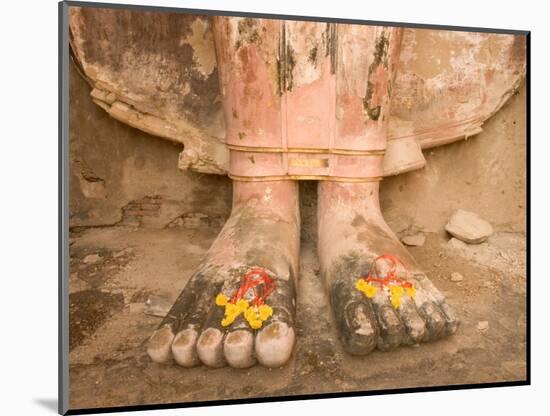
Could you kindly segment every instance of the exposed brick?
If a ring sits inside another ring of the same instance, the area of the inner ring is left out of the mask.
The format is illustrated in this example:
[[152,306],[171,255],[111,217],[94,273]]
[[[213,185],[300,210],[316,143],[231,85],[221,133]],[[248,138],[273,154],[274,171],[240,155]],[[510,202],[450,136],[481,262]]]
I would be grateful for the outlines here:
[[154,210],[156,211],[160,209],[161,204],[159,203],[142,203],[140,208],[142,209],[140,210]]
[[126,210],[125,208],[124,213],[124,215],[127,216],[136,216],[141,215],[141,211],[138,209],[132,209]]
[[159,216],[162,203],[162,198],[159,196],[146,196],[146,197],[130,202],[122,209],[123,217],[122,223],[128,225],[141,225],[143,217],[148,217]]

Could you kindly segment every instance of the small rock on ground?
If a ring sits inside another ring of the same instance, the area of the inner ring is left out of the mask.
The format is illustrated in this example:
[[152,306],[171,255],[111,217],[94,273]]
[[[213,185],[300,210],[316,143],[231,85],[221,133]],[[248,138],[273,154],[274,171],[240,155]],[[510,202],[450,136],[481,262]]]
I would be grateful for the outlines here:
[[102,258],[100,255],[96,254],[92,254],[85,256],[83,260],[83,263],[88,264],[93,264],[99,262]]
[[129,309],[130,313],[142,313],[144,310],[144,304],[142,303],[137,302],[133,302],[128,304]]
[[173,302],[161,296],[151,295],[147,300],[144,305],[143,312],[148,315],[163,317],[167,314]]
[[452,237],[447,243],[447,245],[449,248],[456,249],[465,249],[469,246],[466,243],[456,238]]
[[112,256],[115,258],[117,258],[123,256],[127,254],[131,254],[133,251],[134,250],[130,247],[124,249],[120,251],[119,251]]
[[471,244],[477,244],[487,240],[489,236],[493,233],[493,228],[488,222],[480,218],[477,214],[470,212],[461,210],[457,210],[451,217],[445,228],[451,235],[461,240]]
[[450,280],[454,282],[460,282],[464,280],[464,277],[458,272],[454,272],[452,273],[451,274],[451,278]]
[[477,329],[480,331],[484,331],[488,330],[489,326],[489,322],[487,321],[479,321],[477,325]]
[[406,245],[409,246],[422,246],[425,242],[426,238],[425,235],[421,234],[417,234],[415,235],[407,236],[403,237],[401,241]]

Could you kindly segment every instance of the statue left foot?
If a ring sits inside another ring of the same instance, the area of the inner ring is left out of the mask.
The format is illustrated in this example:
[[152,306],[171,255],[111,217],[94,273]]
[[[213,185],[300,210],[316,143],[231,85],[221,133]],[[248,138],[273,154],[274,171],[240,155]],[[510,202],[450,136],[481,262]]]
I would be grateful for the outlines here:
[[340,337],[346,350],[351,354],[364,355],[376,348],[384,351],[393,349],[401,345],[410,345],[433,340],[453,334],[458,329],[459,321],[443,296],[419,269],[415,261],[386,224],[380,212],[378,194],[379,182],[355,183],[321,182],[319,186],[319,254],[322,273],[326,284]]

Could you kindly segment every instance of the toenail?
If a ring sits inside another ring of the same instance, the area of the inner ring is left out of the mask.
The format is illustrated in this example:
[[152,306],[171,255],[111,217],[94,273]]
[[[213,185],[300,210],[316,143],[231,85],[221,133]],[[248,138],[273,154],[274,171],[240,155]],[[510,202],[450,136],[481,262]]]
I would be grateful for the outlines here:
[[155,331],[153,335],[150,339],[149,346],[151,348],[158,348],[162,347],[171,342],[173,335],[170,326],[165,326]]
[[238,343],[242,342],[244,337],[242,333],[242,331],[232,331],[227,337],[227,343]]
[[206,346],[213,343],[217,340],[217,335],[214,330],[206,330],[202,335],[200,339],[200,344]]
[[177,347],[177,346],[188,345],[191,339],[190,334],[187,332],[180,332],[176,338],[173,344]]

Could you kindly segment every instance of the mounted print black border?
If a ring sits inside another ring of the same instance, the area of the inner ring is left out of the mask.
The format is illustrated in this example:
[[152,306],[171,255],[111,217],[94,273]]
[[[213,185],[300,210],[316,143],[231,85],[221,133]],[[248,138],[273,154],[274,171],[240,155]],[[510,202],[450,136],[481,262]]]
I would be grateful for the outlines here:
[[69,283],[69,200],[68,196],[69,184],[69,54],[68,3],[60,2],[58,7],[58,153],[58,290],[58,412],[64,415],[69,409]]
[[[431,392],[531,385],[531,188],[531,78],[531,31],[473,27],[349,19],[337,18],[272,14],[248,12],[177,8],[171,7],[72,1],[60,1],[58,5],[58,27],[59,31],[58,58],[58,129],[58,218],[59,222],[58,239],[58,283],[59,307],[58,360],[58,412],[63,415],[68,415],[182,408],[194,407],[320,399],[420,392]],[[379,25],[414,28],[521,35],[526,36],[526,161],[526,265],[526,379],[518,381],[421,387],[363,391],[284,396],[277,396],[177,403],[165,403],[114,407],[69,409],[69,304],[68,300],[69,254],[69,207],[68,203],[69,179],[69,49],[68,10],[70,6],[96,8],[127,9],[200,15],[214,15],[324,22],[366,25]]]

